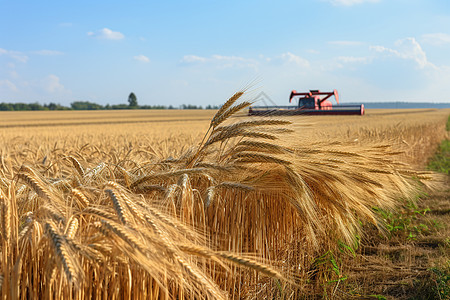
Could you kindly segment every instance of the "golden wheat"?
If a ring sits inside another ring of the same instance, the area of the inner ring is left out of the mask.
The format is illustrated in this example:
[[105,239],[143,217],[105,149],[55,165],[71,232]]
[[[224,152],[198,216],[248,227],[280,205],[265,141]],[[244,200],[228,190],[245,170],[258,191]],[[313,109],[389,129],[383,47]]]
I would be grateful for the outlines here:
[[[350,117],[342,124],[342,118],[317,118],[315,126],[306,126],[293,117],[236,121],[233,115],[253,101],[244,100],[245,92],[241,91],[232,96],[217,112],[173,112],[173,116],[159,111],[155,122],[147,120],[147,112],[130,112],[130,119],[111,111],[111,124],[105,125],[106,112],[93,112],[94,121],[88,126],[76,121],[69,125],[47,113],[42,119],[30,120],[30,116],[15,120],[5,114],[5,121],[14,126],[29,124],[27,136],[10,127],[0,134],[8,148],[1,148],[0,170],[1,240],[0,286],[2,298],[114,298],[118,299],[147,298],[151,299],[284,297],[300,298],[313,280],[309,270],[314,267],[313,258],[328,250],[336,250],[340,242],[351,246],[364,234],[362,223],[372,223],[382,229],[383,224],[372,208],[394,209],[402,198],[413,196],[418,180],[431,180],[434,175],[411,168],[411,162],[422,160],[443,135],[446,113],[424,112],[425,117],[411,119],[411,127],[400,114],[395,122],[384,115],[368,115],[363,118]],[[193,125],[192,136],[180,134],[187,125],[176,120],[183,119],[195,124],[201,118],[201,125]],[[147,126],[133,125],[135,121],[152,123],[154,135]],[[64,134],[75,125],[74,135]],[[57,124],[62,128],[43,130]]]

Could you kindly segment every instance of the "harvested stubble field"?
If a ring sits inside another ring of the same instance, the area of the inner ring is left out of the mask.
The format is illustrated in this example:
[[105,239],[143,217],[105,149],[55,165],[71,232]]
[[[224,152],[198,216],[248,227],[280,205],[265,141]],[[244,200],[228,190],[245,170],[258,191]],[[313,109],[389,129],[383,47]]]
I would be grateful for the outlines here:
[[51,112],[0,112],[0,186],[1,248],[0,281],[2,298],[126,299],[215,298],[281,298],[291,299],[346,298],[362,299],[405,298],[416,295],[445,295],[437,288],[449,271],[449,226],[448,195],[441,182],[449,179],[424,170],[428,160],[446,136],[445,126],[450,110],[369,110],[365,116],[250,118],[238,110],[248,105],[237,92],[219,111],[200,110]]

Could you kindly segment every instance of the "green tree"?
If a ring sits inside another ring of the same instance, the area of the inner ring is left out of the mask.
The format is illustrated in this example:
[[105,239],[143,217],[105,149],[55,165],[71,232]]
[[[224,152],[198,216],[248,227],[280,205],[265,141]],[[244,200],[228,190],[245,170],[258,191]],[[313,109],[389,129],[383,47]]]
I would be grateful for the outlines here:
[[76,101],[71,103],[71,108],[74,110],[96,110],[103,109],[103,106],[102,106],[98,104],[86,101]]
[[138,105],[137,99],[136,95],[132,92],[131,92],[128,98],[129,106],[132,107],[137,107]]

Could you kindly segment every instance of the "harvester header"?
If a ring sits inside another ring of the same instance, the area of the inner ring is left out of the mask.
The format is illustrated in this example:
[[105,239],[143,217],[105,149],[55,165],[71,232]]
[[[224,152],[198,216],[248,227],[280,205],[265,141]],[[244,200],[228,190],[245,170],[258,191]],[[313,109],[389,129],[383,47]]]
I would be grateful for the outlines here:
[[332,96],[334,96],[336,100],[336,101],[339,105],[339,98],[338,93],[336,89],[334,89],[333,92],[322,92],[319,90],[311,90],[308,92],[302,92],[300,93],[293,89],[290,95],[289,101],[291,104],[292,98],[294,98],[296,96],[301,96],[310,97],[322,95],[327,96],[320,100],[321,102],[326,100]]
[[364,115],[364,104],[358,105],[334,105],[328,100],[333,96],[338,104],[339,104],[339,96],[337,90],[335,89],[331,92],[322,92],[319,90],[311,90],[308,92],[297,92],[296,90],[292,90],[289,99],[290,104],[294,99],[299,101],[298,102],[297,106],[265,106],[249,107],[249,115],[261,115],[259,116],[268,115]]

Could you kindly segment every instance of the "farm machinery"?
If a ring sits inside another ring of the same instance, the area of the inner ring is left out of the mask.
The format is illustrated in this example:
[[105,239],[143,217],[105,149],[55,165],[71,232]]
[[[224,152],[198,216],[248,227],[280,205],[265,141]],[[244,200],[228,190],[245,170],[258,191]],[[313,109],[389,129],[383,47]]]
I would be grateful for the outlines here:
[[248,115],[252,116],[255,115],[259,116],[272,115],[364,115],[364,105],[332,105],[332,104],[328,99],[334,96],[335,100],[339,104],[339,97],[336,89],[331,92],[322,92],[319,90],[311,90],[308,92],[298,92],[293,90],[290,95],[289,101],[291,104],[293,100],[298,100],[297,106],[260,106],[250,107],[249,110]]

